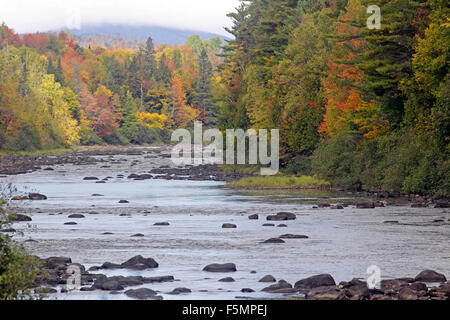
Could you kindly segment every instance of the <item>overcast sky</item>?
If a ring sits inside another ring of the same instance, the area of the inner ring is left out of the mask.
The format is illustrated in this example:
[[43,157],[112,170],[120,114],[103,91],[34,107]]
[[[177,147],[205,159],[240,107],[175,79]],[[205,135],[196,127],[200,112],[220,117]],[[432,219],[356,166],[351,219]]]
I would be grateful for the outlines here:
[[223,26],[230,26],[230,20],[226,15],[239,5],[239,0],[37,0],[0,0],[0,21],[5,23],[19,33],[55,30],[64,27],[72,29],[81,27],[85,24],[112,23],[143,25],[152,25],[211,32],[226,35],[228,34],[223,30]]

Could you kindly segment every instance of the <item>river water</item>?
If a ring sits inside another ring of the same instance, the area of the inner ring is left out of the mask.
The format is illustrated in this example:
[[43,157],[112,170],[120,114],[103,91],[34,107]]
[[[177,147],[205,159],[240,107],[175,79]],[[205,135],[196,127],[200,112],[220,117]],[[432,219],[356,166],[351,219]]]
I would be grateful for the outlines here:
[[[450,276],[450,211],[446,209],[399,207],[391,206],[373,209],[360,209],[350,206],[343,210],[313,209],[313,205],[321,201],[336,203],[359,197],[353,194],[318,191],[238,191],[225,188],[223,182],[151,179],[142,181],[127,180],[127,175],[134,173],[141,174],[164,165],[170,165],[170,159],[160,157],[152,158],[134,155],[98,156],[109,164],[103,169],[96,165],[58,165],[51,171],[40,170],[32,173],[2,178],[0,182],[11,182],[21,190],[33,190],[48,195],[48,200],[31,202],[21,205],[21,211],[32,217],[31,223],[16,223],[13,227],[24,232],[14,237],[20,241],[32,239],[37,242],[25,242],[25,247],[32,253],[44,258],[52,256],[67,256],[89,268],[106,262],[121,263],[138,254],[155,259],[160,264],[158,269],[142,271],[115,270],[102,272],[108,275],[134,275],[151,276],[174,275],[176,282],[143,285],[159,292],[166,299],[232,299],[244,297],[255,298],[283,298],[282,294],[272,294],[259,291],[268,285],[257,281],[267,274],[293,283],[303,278],[322,273],[330,273],[337,282],[350,280],[354,277],[368,278],[367,268],[372,265],[379,266],[382,279],[414,276],[424,269],[432,269]],[[127,299],[124,294],[113,295],[100,291],[86,292],[74,291],[67,294],[50,295],[48,299]],[[265,227],[266,216],[282,211],[297,213],[297,220],[274,223],[285,223],[287,227]],[[238,272],[223,274],[203,272],[202,268],[210,263],[235,263]],[[263,244],[262,241],[288,233],[307,235],[308,239],[289,239],[283,244]],[[192,289],[192,294],[175,296],[166,293],[178,287],[186,287]],[[83,180],[84,176],[114,177],[104,184]],[[85,214],[85,219],[68,219],[71,213]],[[222,229],[222,223],[235,223],[237,229]],[[217,280],[230,276],[236,281],[226,284]],[[241,288],[252,288],[256,293],[240,293]],[[259,214],[259,220],[248,220],[248,214]],[[169,222],[170,226],[153,226],[157,222]],[[129,200],[128,204],[119,204],[118,200]],[[63,225],[74,220],[78,225]],[[130,237],[141,232],[145,237]],[[117,178],[117,174],[123,174],[125,178]],[[395,220],[399,223],[384,223]]]

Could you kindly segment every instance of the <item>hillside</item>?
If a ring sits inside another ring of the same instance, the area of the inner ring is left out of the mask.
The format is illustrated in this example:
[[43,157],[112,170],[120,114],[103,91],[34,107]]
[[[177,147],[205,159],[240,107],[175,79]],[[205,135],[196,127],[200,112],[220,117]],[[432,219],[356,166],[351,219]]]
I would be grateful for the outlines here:
[[184,44],[190,35],[199,35],[202,40],[210,39],[214,37],[219,37],[224,40],[229,38],[217,34],[191,30],[183,30],[171,28],[155,26],[137,26],[121,25],[103,24],[101,25],[86,25],[80,30],[70,30],[70,32],[81,45],[85,45],[91,43],[93,37],[95,36],[96,43],[108,47],[114,47],[119,43],[126,47],[133,48],[142,43],[150,36],[156,44],[160,44],[164,43],[169,45],[180,44]]

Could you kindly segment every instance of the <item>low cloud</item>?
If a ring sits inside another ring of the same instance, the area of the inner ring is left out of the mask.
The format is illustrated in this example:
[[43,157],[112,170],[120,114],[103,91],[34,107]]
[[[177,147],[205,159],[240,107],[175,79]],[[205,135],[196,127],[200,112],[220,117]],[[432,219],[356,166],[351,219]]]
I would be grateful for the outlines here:
[[55,30],[63,27],[76,28],[81,27],[85,24],[89,25],[106,23],[111,24],[152,25],[210,32],[227,35],[223,27],[230,26],[231,22],[226,14],[233,11],[239,4],[239,0],[193,0],[189,1],[183,0],[106,0],[43,0],[39,1],[27,0],[18,0],[14,1],[1,1],[0,6],[0,19],[19,33]]

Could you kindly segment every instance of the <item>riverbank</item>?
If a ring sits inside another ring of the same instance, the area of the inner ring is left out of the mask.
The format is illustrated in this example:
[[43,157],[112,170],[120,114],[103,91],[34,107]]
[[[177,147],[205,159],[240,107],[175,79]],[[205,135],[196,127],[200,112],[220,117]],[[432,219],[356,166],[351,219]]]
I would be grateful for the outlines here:
[[294,176],[260,176],[256,177],[246,177],[234,182],[230,182],[225,186],[233,188],[252,189],[331,189],[331,183],[324,180],[319,179],[315,177],[307,176],[302,176],[298,177]]

